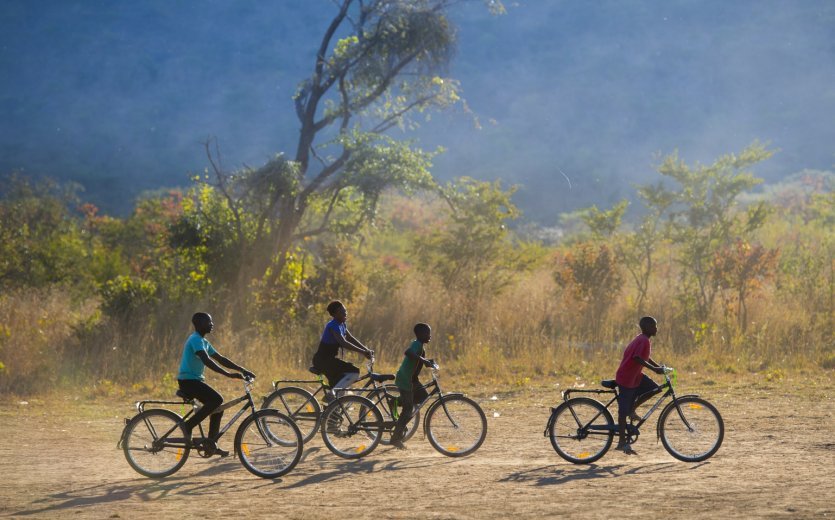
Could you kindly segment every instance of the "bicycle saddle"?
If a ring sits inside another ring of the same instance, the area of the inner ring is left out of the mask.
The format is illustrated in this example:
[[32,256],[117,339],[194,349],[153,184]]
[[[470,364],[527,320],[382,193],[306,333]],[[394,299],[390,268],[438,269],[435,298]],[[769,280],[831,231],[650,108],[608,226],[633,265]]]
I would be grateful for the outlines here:
[[308,370],[313,374],[319,376],[320,374],[321,376],[323,372],[319,369],[314,366],[310,366]]
[[601,385],[606,388],[613,389],[617,388],[617,384],[615,380],[603,380],[602,382],[601,380]]
[[193,399],[180,389],[179,388],[176,392],[176,396],[183,399],[185,401],[192,401]]
[[391,374],[387,374],[371,373],[370,375],[370,379],[376,382],[382,382],[392,380],[396,379],[395,378],[395,376]]

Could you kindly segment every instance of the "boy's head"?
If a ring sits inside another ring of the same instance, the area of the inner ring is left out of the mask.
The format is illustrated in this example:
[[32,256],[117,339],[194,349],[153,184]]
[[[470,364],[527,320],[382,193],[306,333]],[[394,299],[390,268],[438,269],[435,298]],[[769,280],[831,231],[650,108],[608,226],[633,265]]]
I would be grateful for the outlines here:
[[639,323],[642,333],[649,337],[656,335],[657,331],[657,322],[655,318],[649,316],[645,316],[640,319]]
[[335,319],[340,323],[344,323],[347,318],[347,311],[343,303],[339,300],[335,300],[328,304],[327,309],[328,313]]
[[202,312],[196,312],[192,317],[192,323],[195,329],[199,334],[204,335],[209,334],[213,329],[213,324],[212,317],[208,313]]
[[414,328],[414,332],[417,340],[423,343],[429,343],[431,340],[431,328],[428,324],[424,323],[417,323]]

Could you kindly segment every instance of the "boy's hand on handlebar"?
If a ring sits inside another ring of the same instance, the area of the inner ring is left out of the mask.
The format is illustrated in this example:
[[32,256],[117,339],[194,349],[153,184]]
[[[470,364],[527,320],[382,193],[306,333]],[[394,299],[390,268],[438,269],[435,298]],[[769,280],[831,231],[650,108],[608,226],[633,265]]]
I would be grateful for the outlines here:
[[374,351],[370,349],[368,349],[364,354],[367,359],[372,360],[374,357]]
[[426,366],[428,368],[435,368],[438,366],[437,365],[433,359],[425,359],[423,362],[424,366]]
[[256,379],[256,375],[252,372],[248,370],[243,370],[242,373],[245,379],[252,380]]
[[245,379],[244,375],[240,373],[231,373],[227,376],[233,379],[241,379],[241,380]]

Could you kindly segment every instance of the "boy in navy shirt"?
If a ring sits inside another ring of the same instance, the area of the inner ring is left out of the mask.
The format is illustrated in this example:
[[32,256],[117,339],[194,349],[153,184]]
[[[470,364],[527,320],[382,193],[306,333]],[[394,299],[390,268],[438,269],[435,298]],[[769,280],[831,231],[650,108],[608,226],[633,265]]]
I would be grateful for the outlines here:
[[618,423],[619,439],[616,449],[620,450],[627,454],[637,454],[626,441],[626,428],[627,418],[634,420],[641,419],[634,414],[633,410],[647,399],[656,393],[660,388],[652,379],[641,373],[644,367],[648,368],[659,374],[664,374],[663,368],[651,358],[651,337],[657,335],[657,321],[652,317],[647,316],[642,318],[639,323],[642,332],[625,349],[622,360],[616,374],[616,382],[618,386]]
[[400,449],[405,449],[402,439],[407,425],[411,418],[414,407],[427,399],[428,394],[418,378],[420,372],[423,366],[430,367],[434,366],[434,361],[426,358],[425,345],[431,341],[431,327],[425,323],[419,323],[413,328],[416,338],[406,350],[404,359],[396,375],[395,382],[400,394],[399,400],[402,404],[402,408],[390,440],[391,444]]
[[326,308],[332,318],[325,326],[317,352],[313,355],[313,366],[321,371],[326,376],[332,388],[346,388],[359,379],[359,369],[352,364],[342,360],[337,357],[340,348],[358,352],[370,360],[373,355],[373,351],[361,343],[348,331],[346,323],[347,317],[347,309],[339,300],[331,302]]
[[[218,353],[205,337],[213,331],[213,321],[209,314],[202,312],[193,314],[192,321],[195,331],[190,335],[184,346],[180,367],[177,378],[180,390],[189,397],[197,400],[203,404],[185,423],[187,436],[191,437],[191,430],[223,403],[223,397],[209,385],[204,382],[204,369],[207,367],[214,371],[234,379],[255,379],[255,374],[236,364]],[[218,433],[223,412],[210,416],[210,424],[208,433],[209,439],[214,440]],[[229,454],[227,450],[216,449],[214,453],[221,456],[225,456]],[[241,373],[229,372],[225,370],[221,366]]]

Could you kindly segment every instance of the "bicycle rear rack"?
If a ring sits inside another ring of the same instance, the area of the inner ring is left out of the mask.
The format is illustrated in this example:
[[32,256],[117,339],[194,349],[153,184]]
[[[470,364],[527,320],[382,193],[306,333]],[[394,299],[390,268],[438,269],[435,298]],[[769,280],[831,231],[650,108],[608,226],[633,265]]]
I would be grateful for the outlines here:
[[572,393],[583,393],[606,394],[611,394],[615,395],[618,393],[613,389],[583,389],[571,388],[563,391],[563,401],[567,401]]

